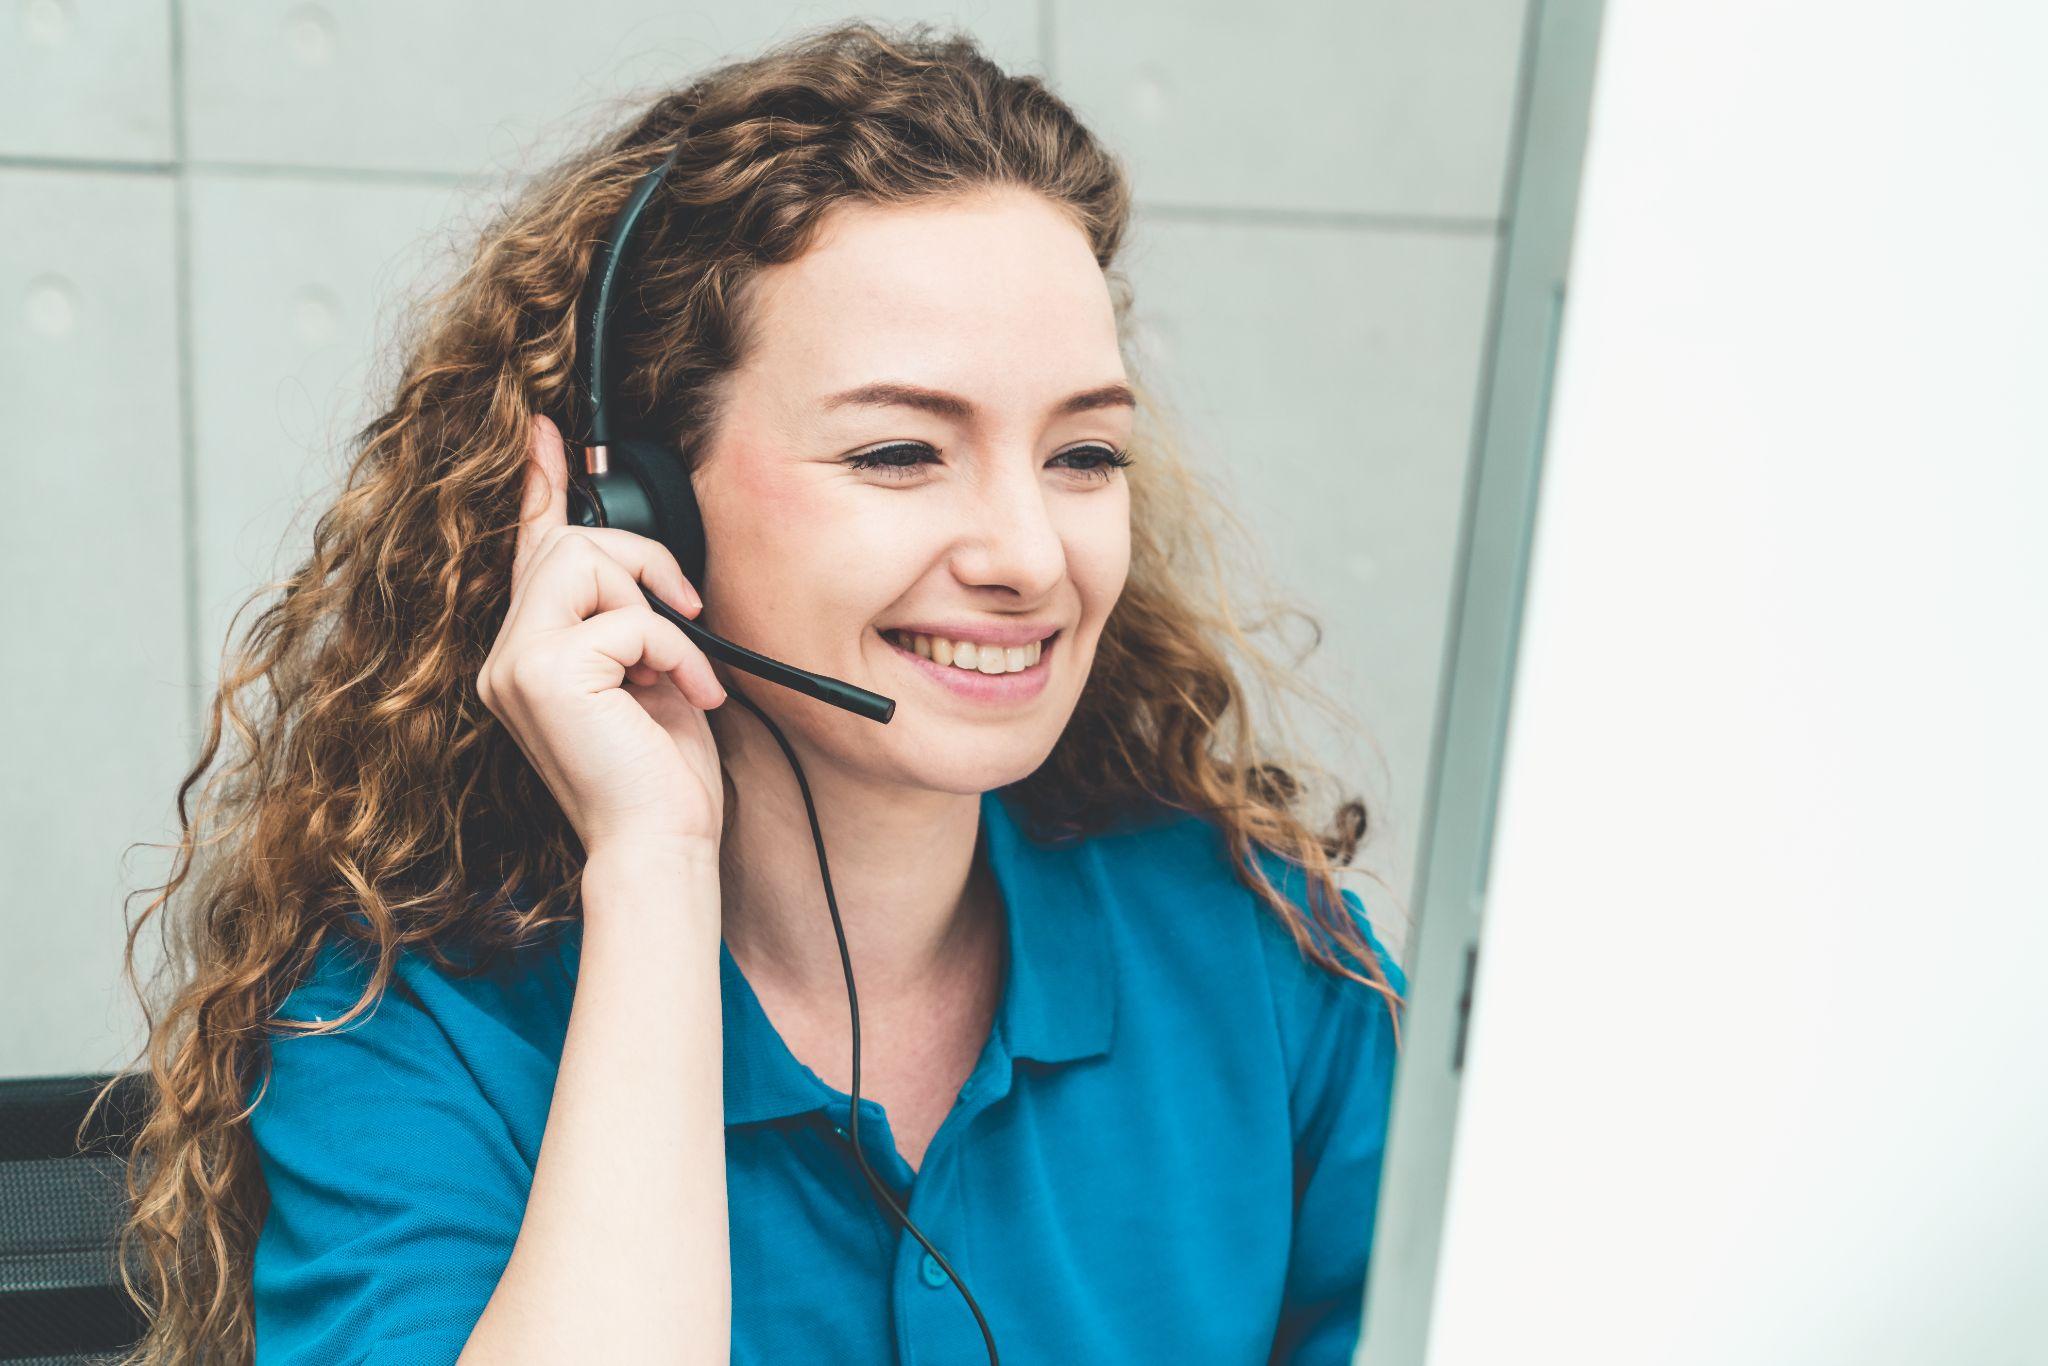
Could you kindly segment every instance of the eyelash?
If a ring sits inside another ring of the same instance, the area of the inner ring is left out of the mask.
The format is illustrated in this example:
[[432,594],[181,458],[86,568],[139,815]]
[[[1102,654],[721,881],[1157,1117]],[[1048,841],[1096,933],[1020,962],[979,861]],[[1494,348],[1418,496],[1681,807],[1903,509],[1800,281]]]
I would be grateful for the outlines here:
[[[847,457],[845,463],[857,469],[890,472],[906,472],[925,462],[895,463],[882,458],[890,453],[908,451],[938,454],[935,448],[920,442],[899,442]],[[1127,467],[1133,462],[1127,450],[1100,444],[1073,448],[1060,454],[1060,458],[1075,455],[1094,454],[1100,463],[1085,467],[1076,467],[1080,472],[1096,474],[1107,481],[1112,470]]]

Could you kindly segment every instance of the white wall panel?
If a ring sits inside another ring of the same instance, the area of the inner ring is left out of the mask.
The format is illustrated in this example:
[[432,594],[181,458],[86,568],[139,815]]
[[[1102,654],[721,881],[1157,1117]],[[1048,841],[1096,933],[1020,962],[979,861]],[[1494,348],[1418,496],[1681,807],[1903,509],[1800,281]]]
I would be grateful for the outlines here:
[[1499,207],[1525,7],[1521,0],[1362,0],[1358,3],[1248,5],[1229,0],[1193,0],[1174,4],[1059,4],[1054,29],[1054,67],[1062,91],[1097,131],[1130,160],[1141,199],[1164,203],[1492,219]]
[[[539,0],[479,0],[423,5],[401,0],[365,0],[326,5],[267,0],[191,0],[183,8],[189,74],[185,94],[192,158],[201,161],[476,174],[530,169],[530,159],[630,115],[626,94],[680,84],[711,65],[755,53],[771,40],[850,16],[843,5],[771,3],[683,7],[649,0],[593,0],[571,7]],[[883,4],[858,11],[883,21],[923,18],[966,25],[1007,66],[1038,62],[1037,6],[1028,0],[987,0],[955,6]]]
[[0,642],[0,749],[7,772],[0,799],[0,1077],[110,1068],[120,1062],[132,1019],[119,978],[123,891],[158,875],[152,850],[134,852],[132,884],[121,865],[130,841],[162,838],[186,755],[185,612],[172,185],[161,176],[0,170],[0,400],[8,419],[9,514],[0,542],[0,581],[6,584]]
[[1150,218],[1134,234],[1129,265],[1143,341],[1201,469],[1218,483],[1265,548],[1277,587],[1304,600],[1325,626],[1324,644],[1309,664],[1309,677],[1356,713],[1385,755],[1348,755],[1325,730],[1303,728],[1325,759],[1344,761],[1386,828],[1361,859],[1407,893],[1427,768],[1491,279],[1492,236],[1281,225],[1253,226]]
[[200,491],[196,519],[202,684],[212,689],[231,616],[251,591],[296,566],[317,519],[346,470],[348,437],[371,416],[369,387],[396,362],[386,344],[409,292],[445,263],[447,234],[486,203],[480,193],[437,187],[194,174],[191,181],[195,436]]
[[140,0],[116,4],[82,0],[17,0],[0,19],[0,155],[166,161],[174,155],[171,116],[170,21],[168,0]]

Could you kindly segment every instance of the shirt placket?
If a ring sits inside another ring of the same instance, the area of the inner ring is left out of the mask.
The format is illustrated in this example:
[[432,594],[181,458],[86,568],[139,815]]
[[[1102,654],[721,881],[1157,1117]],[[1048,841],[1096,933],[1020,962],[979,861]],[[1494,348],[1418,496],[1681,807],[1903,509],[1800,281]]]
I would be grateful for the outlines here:
[[[1011,1057],[997,1029],[914,1173],[901,1157],[884,1110],[869,1099],[861,1102],[860,1136],[870,1168],[976,1295],[984,1314],[989,1314],[987,1289],[978,1287],[963,1248],[972,1213],[962,1208],[962,1185],[957,1179],[962,1137],[978,1116],[1008,1094],[1013,1078]],[[902,1363],[949,1363],[986,1360],[986,1349],[970,1308],[944,1268],[906,1228],[902,1227],[861,1175],[851,1149],[850,1096],[836,1091],[823,1108],[823,1117],[845,1157],[848,1174],[861,1185],[875,1215],[896,1236],[890,1277],[897,1360]]]

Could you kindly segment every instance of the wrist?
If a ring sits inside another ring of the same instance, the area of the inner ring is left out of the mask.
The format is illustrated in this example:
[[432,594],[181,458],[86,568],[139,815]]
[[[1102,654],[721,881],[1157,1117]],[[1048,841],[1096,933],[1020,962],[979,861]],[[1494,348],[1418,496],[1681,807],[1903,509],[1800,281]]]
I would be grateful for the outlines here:
[[585,867],[622,867],[645,866],[670,869],[718,868],[719,842],[714,838],[664,834],[619,834],[585,845]]
[[581,897],[585,921],[642,923],[649,918],[676,924],[706,926],[715,933],[721,922],[721,900],[717,846],[701,841],[638,840],[603,845],[589,852],[582,875]]

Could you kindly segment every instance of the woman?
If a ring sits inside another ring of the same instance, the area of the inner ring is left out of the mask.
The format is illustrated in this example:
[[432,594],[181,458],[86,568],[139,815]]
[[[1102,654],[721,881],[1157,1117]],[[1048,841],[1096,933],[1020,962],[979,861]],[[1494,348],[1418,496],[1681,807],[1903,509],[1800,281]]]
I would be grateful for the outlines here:
[[[207,745],[184,787],[174,874],[141,921],[194,877],[184,902],[182,976],[154,1024],[148,1061],[162,1099],[138,1140],[132,1233],[155,1312],[148,1361],[982,1360],[990,1337],[1009,1360],[1346,1361],[1358,1315],[1382,1152],[1401,978],[1331,874],[1364,833],[1356,801],[1315,831],[1295,774],[1266,761],[1227,652],[1240,648],[1268,685],[1291,686],[1235,625],[1207,556],[1194,485],[1139,428],[1135,386],[1122,360],[1129,300],[1111,268],[1130,216],[1119,165],[1035,79],[1005,76],[966,39],[856,25],[790,43],[660,99],[631,127],[539,178],[487,229],[473,264],[427,305],[390,410],[365,429],[350,483],[216,697]],[[649,430],[670,433],[702,505],[709,552],[701,585],[659,541],[567,524],[576,307],[595,245],[640,177],[683,147],[650,212],[622,325],[621,390]],[[641,596],[642,586],[722,636],[900,700],[886,726],[716,666]],[[806,814],[791,768],[741,692],[790,738],[814,797],[856,973],[864,1054],[856,1154],[848,1008]],[[225,715],[246,747],[184,818],[184,796],[213,762]],[[927,1253],[861,1178],[862,1157],[944,1260]]]

